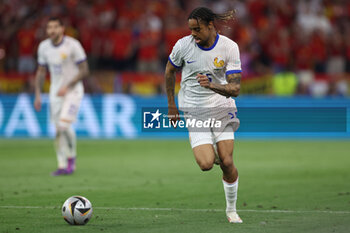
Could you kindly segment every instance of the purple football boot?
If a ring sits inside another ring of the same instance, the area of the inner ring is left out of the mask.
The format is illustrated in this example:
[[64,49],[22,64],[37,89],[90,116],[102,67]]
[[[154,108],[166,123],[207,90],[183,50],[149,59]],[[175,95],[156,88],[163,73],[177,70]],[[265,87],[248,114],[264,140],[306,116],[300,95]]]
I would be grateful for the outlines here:
[[66,170],[66,174],[71,174],[75,171],[76,167],[75,162],[75,158],[68,158],[68,165]]
[[66,169],[60,168],[58,169],[54,172],[51,173],[52,176],[57,176],[66,175],[67,173]]

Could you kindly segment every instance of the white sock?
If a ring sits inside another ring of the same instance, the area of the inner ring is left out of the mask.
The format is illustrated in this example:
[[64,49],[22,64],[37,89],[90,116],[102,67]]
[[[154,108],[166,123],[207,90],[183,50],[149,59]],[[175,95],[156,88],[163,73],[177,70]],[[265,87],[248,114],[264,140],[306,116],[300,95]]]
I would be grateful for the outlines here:
[[72,127],[69,127],[65,132],[66,139],[67,145],[67,157],[70,158],[75,158],[76,156],[76,134]]
[[58,129],[56,138],[55,143],[57,158],[58,164],[58,168],[67,168],[67,158],[75,158],[76,156],[76,135],[70,124],[65,122],[59,122],[57,129]]
[[67,166],[67,159],[66,154],[64,150],[65,141],[64,137],[61,132],[58,132],[55,141],[55,147],[58,164],[58,168],[63,169],[65,169]]
[[237,180],[233,183],[227,183],[227,182],[223,180],[223,184],[225,193],[226,203],[226,212],[236,212],[237,191],[238,189],[238,177]]

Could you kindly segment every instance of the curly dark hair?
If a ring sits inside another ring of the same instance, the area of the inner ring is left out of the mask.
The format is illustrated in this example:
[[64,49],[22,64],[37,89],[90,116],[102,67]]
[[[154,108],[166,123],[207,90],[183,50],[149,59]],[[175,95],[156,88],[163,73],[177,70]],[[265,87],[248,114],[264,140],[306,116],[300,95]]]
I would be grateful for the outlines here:
[[198,21],[204,22],[207,26],[210,22],[214,22],[217,18],[217,20],[221,20],[225,21],[229,20],[234,19],[235,14],[235,10],[230,10],[225,13],[221,14],[217,14],[212,11],[211,9],[204,7],[197,7],[199,8],[195,8],[190,14],[188,18],[188,20],[191,19],[195,19]]

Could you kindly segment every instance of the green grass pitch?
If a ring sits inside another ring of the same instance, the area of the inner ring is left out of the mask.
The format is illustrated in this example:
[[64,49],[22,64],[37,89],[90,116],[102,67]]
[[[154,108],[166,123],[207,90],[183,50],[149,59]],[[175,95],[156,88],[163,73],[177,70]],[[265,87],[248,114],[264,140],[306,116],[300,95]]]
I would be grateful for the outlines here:
[[[245,232],[293,233],[298,232],[350,232],[350,141],[262,141],[236,140],[234,158],[240,174],[240,182],[237,207],[244,224],[229,224],[226,219],[224,210],[225,202],[219,166],[208,172],[201,172],[195,162],[188,142],[179,140],[137,140],[133,141],[119,140],[79,140],[78,145],[78,167],[75,175],[62,177],[52,177],[48,175],[57,167],[52,140],[9,140],[1,139],[0,144],[0,233],[11,232],[61,232],[147,232],[151,233],[198,232],[204,233]],[[86,197],[94,204],[93,217],[86,226],[70,226],[62,219],[60,206],[71,195],[81,195]]]

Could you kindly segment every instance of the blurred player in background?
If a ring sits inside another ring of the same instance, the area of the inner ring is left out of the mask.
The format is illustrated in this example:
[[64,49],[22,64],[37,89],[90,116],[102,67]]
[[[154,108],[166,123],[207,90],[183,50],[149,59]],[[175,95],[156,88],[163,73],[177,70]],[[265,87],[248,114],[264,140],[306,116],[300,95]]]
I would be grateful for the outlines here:
[[174,100],[174,93],[176,73],[177,69],[182,69],[182,73],[181,88],[178,97],[178,101],[179,109],[185,113],[196,116],[196,110],[190,110],[200,108],[204,109],[215,108],[215,110],[223,109],[218,115],[223,121],[223,129],[219,132],[199,132],[189,129],[190,141],[195,158],[200,168],[204,171],[210,170],[214,165],[216,153],[220,160],[220,166],[223,172],[223,183],[226,200],[226,214],[230,223],[241,223],[242,221],[236,211],[236,205],[238,185],[238,173],[233,161],[234,131],[239,127],[239,121],[236,117],[235,111],[236,107],[235,102],[231,97],[237,97],[240,91],[241,69],[241,64],[239,54],[239,50],[237,44],[228,38],[218,34],[214,24],[216,20],[226,20],[233,19],[234,15],[234,11],[230,11],[224,14],[215,14],[209,9],[204,7],[200,7],[193,10],[188,18],[188,24],[191,34],[177,41],[169,57],[165,72],[167,96],[168,96],[168,114],[171,121],[176,122],[179,118],[179,113]]
[[80,104],[84,94],[82,79],[88,76],[89,70],[85,52],[80,43],[75,39],[64,35],[64,27],[62,21],[58,18],[50,18],[46,28],[49,38],[41,42],[38,48],[38,66],[36,74],[35,87],[35,97],[34,106],[37,111],[41,111],[41,87],[46,75],[46,71],[49,70],[51,83],[49,95],[51,118],[56,127],[56,133],[55,146],[58,163],[58,169],[51,174],[54,176],[71,174],[75,171],[76,149],[76,134],[71,125],[75,120],[77,116]]

